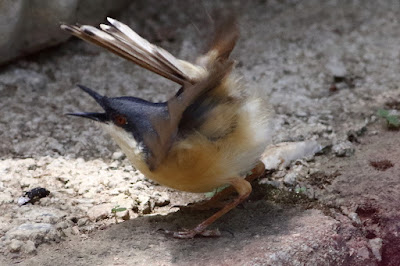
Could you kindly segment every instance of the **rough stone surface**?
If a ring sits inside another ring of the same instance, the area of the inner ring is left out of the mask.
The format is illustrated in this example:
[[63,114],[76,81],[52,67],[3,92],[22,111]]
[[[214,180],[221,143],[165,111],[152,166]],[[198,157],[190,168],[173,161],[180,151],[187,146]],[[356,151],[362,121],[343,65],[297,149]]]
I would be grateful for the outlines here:
[[88,210],[87,214],[90,220],[95,221],[97,221],[102,220],[107,218],[111,215],[112,205],[110,204],[103,204],[95,206],[94,206]]
[[369,242],[373,254],[379,262],[382,261],[382,246],[383,240],[380,238],[376,238],[374,239],[370,239]]
[[10,252],[18,252],[20,251],[22,246],[23,246],[23,242],[19,240],[15,239],[12,239],[9,245],[9,248]]
[[[213,228],[219,228],[223,236],[216,239],[198,238],[180,242],[161,231],[191,228],[215,211],[180,210],[176,207],[203,199],[205,195],[196,195],[169,190],[147,180],[132,167],[113,142],[92,122],[63,116],[66,112],[99,110],[95,102],[75,88],[75,84],[84,84],[110,96],[131,95],[154,101],[163,101],[180,88],[105,51],[76,40],[3,67],[0,71],[0,251],[0,265],[63,265],[122,265],[205,265],[395,265],[400,259],[399,160],[399,131],[388,131],[385,122],[375,115],[378,108],[399,109],[400,5],[398,1],[348,1],[340,0],[316,1],[185,1],[179,4],[165,1],[136,1],[117,18],[131,26],[145,37],[184,59],[193,59],[209,35],[209,14],[216,7],[240,9],[241,37],[232,56],[238,60],[237,69],[248,86],[257,86],[267,95],[276,114],[274,143],[312,141],[324,147],[317,155],[302,159],[297,156],[264,176],[262,185],[254,184],[251,198],[217,221]],[[26,191],[40,185],[52,193],[33,205],[17,206],[17,200]],[[109,204],[110,209],[117,206],[128,208],[123,217],[110,215],[96,221],[89,219],[88,210]],[[343,142],[352,149],[349,157],[338,157],[333,147]],[[370,161],[390,160],[394,166],[381,172],[371,166]],[[288,186],[284,176],[294,171],[297,173]]]
[[10,239],[14,239],[25,240],[31,239],[30,240],[39,238],[41,239],[48,238],[48,235],[54,234],[54,228],[51,224],[45,223],[25,223],[12,230],[11,230],[6,233],[6,237]]
[[57,0],[0,0],[0,64],[4,63],[16,57],[23,56],[47,47],[53,46],[65,40],[69,37],[58,29],[61,22],[70,23],[75,23],[77,20],[86,23],[97,23],[103,19],[107,14],[112,13],[126,6],[129,1],[125,0],[109,1],[96,1],[90,0],[86,1],[76,0],[69,1]]
[[26,241],[26,242],[23,247],[23,252],[27,254],[36,254],[36,247],[35,242],[34,242],[30,240]]
[[348,141],[347,141],[336,144],[332,148],[332,149],[335,155],[339,157],[349,157],[353,155],[355,151],[355,150],[352,143]]

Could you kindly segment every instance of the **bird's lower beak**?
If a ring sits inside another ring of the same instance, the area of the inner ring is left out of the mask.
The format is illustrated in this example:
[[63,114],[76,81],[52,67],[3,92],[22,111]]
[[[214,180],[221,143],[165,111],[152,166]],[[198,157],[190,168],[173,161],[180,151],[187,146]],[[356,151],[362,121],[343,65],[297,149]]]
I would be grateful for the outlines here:
[[82,117],[94,120],[95,121],[104,123],[108,121],[108,119],[106,113],[101,113],[85,112],[81,112],[79,113],[69,113],[65,114],[68,115]]
[[[91,119],[98,122],[106,123],[109,119],[108,120],[108,116],[106,113],[86,112],[79,112],[75,113],[67,113],[66,115],[76,116]],[[107,98],[107,97],[101,95],[89,88],[82,85],[77,85],[78,87],[87,93],[93,98],[94,98],[97,103],[104,109],[106,108],[106,104],[105,102]]]

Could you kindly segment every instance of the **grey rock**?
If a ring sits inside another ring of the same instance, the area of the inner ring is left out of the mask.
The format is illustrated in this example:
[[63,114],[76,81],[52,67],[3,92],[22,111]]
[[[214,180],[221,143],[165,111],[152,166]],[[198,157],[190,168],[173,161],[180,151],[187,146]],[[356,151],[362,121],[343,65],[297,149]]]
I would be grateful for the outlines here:
[[295,184],[298,174],[295,172],[289,172],[289,173],[285,175],[284,180],[283,179],[284,184],[291,186],[293,186]]
[[115,152],[114,152],[112,156],[112,159],[115,160],[122,160],[125,156],[123,152],[119,151]]
[[6,233],[6,237],[9,239],[26,240],[30,240],[34,241],[41,242],[48,239],[56,239],[58,236],[54,226],[48,223],[24,223],[17,227],[10,230]]
[[30,240],[29,240],[23,245],[22,250],[23,252],[29,254],[36,254],[37,250],[36,251],[36,246],[34,242]]
[[56,0],[0,0],[0,7],[0,43],[0,64],[9,61],[16,57],[22,56],[62,42],[69,38],[69,35],[62,32],[59,28],[60,22],[71,23],[84,23],[92,24],[100,22],[109,12],[118,10],[126,6],[131,1],[125,0],[120,0],[112,1],[102,0],[98,1],[92,0],[72,0],[68,1]]
[[24,213],[24,218],[25,216],[28,220],[37,222],[42,223],[56,224],[64,218],[66,214],[62,211],[52,208],[48,207],[44,207],[33,205],[27,205],[20,208],[19,209],[20,211]]
[[365,260],[370,258],[370,253],[367,247],[364,246],[358,249],[356,255],[357,253],[357,256]]
[[0,195],[0,204],[12,203],[14,200],[12,196],[9,192],[1,192]]
[[360,218],[359,217],[357,213],[353,212],[352,212],[348,214],[348,216],[351,220],[357,224],[361,225],[360,224],[362,223]]
[[292,162],[306,157],[311,158],[318,152],[322,149],[321,145],[317,141],[313,140],[307,140],[309,141],[291,142],[285,142],[274,145],[269,146],[266,150],[262,156],[262,160],[267,170],[268,169],[275,169],[287,167]]
[[168,194],[163,192],[158,192],[153,195],[155,203],[155,206],[161,207],[169,204],[170,202],[170,200]]
[[10,252],[18,252],[20,251],[22,246],[23,246],[23,242],[19,240],[15,239],[12,239],[9,245],[9,248]]
[[78,220],[77,225],[80,227],[85,225],[88,224],[89,220],[86,218],[82,218]]
[[[159,197],[152,195],[150,196],[144,193],[138,194],[137,201],[139,204],[138,208],[141,213],[143,214],[147,214],[151,213],[154,209],[156,205],[157,197],[158,199],[158,206],[164,206],[161,204],[163,204],[165,200],[170,200],[163,197]],[[160,193],[156,193],[156,195],[158,194]],[[161,192],[160,195],[162,195]]]
[[73,226],[71,229],[71,233],[74,235],[79,235],[80,233],[79,227],[77,226]]
[[290,186],[294,186],[297,182],[300,177],[304,177],[305,176],[307,171],[306,168],[308,167],[303,167],[303,165],[294,165],[290,170],[284,177],[283,181],[285,185]]
[[60,223],[56,224],[56,228],[59,230],[64,229],[68,227],[68,223],[65,221],[61,221],[63,222],[58,222]]
[[130,215],[129,210],[125,210],[125,211],[118,212],[116,213],[116,217],[117,217],[125,221],[130,219]]
[[346,68],[343,62],[337,57],[331,57],[325,67],[326,67],[329,72],[335,77],[340,77],[342,78],[346,76],[347,72]]
[[373,238],[375,239],[370,239],[369,242],[371,249],[372,252],[375,257],[379,262],[382,261],[382,246],[383,240],[380,238]]
[[111,204],[100,204],[89,209],[87,213],[88,216],[91,221],[97,221],[102,220],[107,218],[111,215],[111,211],[113,207]]
[[333,146],[332,149],[333,153],[338,157],[349,157],[353,155],[355,151],[353,144],[349,141],[344,141]]

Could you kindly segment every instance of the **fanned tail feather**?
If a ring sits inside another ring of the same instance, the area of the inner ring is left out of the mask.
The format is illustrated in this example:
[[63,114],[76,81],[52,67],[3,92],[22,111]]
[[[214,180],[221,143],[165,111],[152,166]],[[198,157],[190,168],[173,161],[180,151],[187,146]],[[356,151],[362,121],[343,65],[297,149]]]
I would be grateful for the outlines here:
[[61,24],[61,28],[82,39],[105,48],[116,54],[141,66],[153,72],[182,85],[187,82],[192,83],[195,81],[186,73],[179,60],[165,50],[152,44],[140,36],[126,25],[112,18],[108,18],[110,25],[101,24],[99,29],[92,26],[85,25],[81,26]]

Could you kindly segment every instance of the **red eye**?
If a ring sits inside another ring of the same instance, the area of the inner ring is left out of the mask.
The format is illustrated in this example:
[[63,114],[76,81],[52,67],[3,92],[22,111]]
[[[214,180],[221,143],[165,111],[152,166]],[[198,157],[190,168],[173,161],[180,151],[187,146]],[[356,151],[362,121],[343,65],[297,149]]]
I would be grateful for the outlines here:
[[125,125],[127,124],[127,120],[125,116],[121,115],[116,115],[114,119],[115,124],[121,126]]

